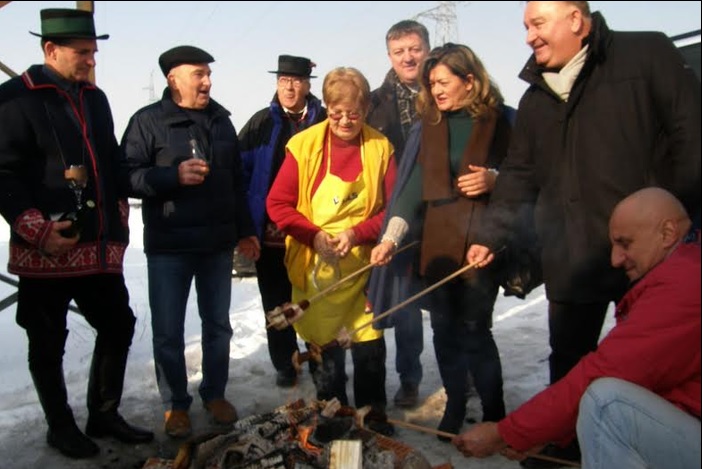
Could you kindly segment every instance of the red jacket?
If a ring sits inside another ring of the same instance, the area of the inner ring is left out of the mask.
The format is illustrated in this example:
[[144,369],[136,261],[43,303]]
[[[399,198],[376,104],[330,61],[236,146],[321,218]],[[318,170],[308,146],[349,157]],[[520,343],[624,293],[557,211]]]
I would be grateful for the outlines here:
[[701,362],[700,245],[686,244],[680,246],[664,261],[654,268],[630,289],[617,306],[616,313],[617,324],[600,343],[597,350],[587,355],[563,378],[532,398],[497,424],[499,432],[508,445],[519,451],[525,451],[537,445],[549,442],[565,444],[574,437],[580,399],[591,382],[602,377],[612,377],[629,381],[652,391],[692,415],[700,418],[701,382]]

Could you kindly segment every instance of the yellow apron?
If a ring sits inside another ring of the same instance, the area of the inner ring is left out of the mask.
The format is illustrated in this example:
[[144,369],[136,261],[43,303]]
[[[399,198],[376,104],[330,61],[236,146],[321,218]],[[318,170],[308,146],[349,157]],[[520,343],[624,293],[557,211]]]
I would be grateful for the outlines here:
[[[372,320],[372,314],[365,311],[367,297],[364,292],[369,272],[345,283],[338,289],[313,302],[299,321],[294,324],[294,328],[304,341],[320,345],[327,344],[336,338],[343,326],[350,331]],[[330,173],[331,161],[331,146],[329,146],[326,173],[311,200],[312,221],[329,234],[336,235],[364,221],[368,194],[362,170],[355,181],[347,182]],[[315,252],[312,264],[306,271],[305,291],[293,286],[292,301],[297,303],[317,293],[316,284],[322,289],[368,264],[370,260],[370,246],[354,246],[346,257],[338,260],[338,271],[335,267],[324,264]],[[368,326],[351,337],[353,342],[363,342],[377,339],[383,336],[383,331]],[[365,164],[362,144],[361,153],[362,165]],[[332,141],[328,135],[328,142]],[[315,269],[318,263],[322,264]]]

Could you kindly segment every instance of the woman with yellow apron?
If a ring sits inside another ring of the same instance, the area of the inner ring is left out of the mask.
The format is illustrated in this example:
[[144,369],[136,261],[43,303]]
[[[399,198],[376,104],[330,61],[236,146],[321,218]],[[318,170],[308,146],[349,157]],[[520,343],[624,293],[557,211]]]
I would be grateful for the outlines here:
[[[267,198],[267,210],[272,221],[286,234],[286,265],[292,285],[292,302],[298,303],[368,264],[371,250],[378,237],[386,203],[390,196],[395,176],[395,167],[392,146],[384,136],[364,123],[370,101],[370,90],[367,80],[355,69],[342,67],[333,70],[324,78],[323,95],[329,119],[293,136],[286,148],[286,157]],[[307,345],[325,346],[336,339],[343,330],[351,331],[369,322],[373,317],[366,307],[366,274],[344,283],[338,288],[314,301],[294,325],[296,331]],[[351,352],[354,365],[354,399],[356,407],[371,405],[375,411],[384,413],[386,404],[385,381],[386,348],[382,331],[366,326],[351,337]],[[322,363],[313,374],[318,399],[336,398],[347,406],[345,361],[346,353],[342,347],[326,347],[322,353]],[[379,430],[392,433],[392,426],[385,424]]]

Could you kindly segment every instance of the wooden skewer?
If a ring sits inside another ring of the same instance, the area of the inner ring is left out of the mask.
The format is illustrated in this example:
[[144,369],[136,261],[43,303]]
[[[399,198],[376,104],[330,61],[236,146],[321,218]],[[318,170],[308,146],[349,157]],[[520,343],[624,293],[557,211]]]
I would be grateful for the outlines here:
[[452,439],[457,435],[455,434],[419,425],[404,421],[392,419],[387,419],[388,423],[401,427],[439,436],[440,436]]
[[[315,294],[308,299],[304,299],[297,304],[303,309],[301,310],[306,310],[313,302],[337,289],[341,285],[345,282],[354,279],[377,265],[372,263],[366,265],[350,274],[324,289]],[[407,244],[398,249],[394,252],[393,256],[398,254],[418,244],[420,241],[414,241]],[[268,323],[266,327],[267,329],[273,327],[273,323]]]
[[[305,301],[311,303],[318,299],[335,290],[340,285],[347,281],[357,277],[376,266],[376,264],[369,263],[363,267],[341,279],[335,283],[315,294]],[[420,241],[414,241],[397,249],[393,254],[394,256],[418,244]]]
[[[363,329],[403,308],[421,297],[438,288],[451,280],[476,267],[481,263],[478,261],[467,265],[455,271],[451,274],[421,291],[385,311],[364,324],[349,332],[350,337]],[[494,252],[495,255],[504,250],[504,246]]]
[[[434,429],[429,427],[422,426],[407,422],[393,419],[387,419],[388,423],[401,427],[439,436],[452,439],[457,435],[455,434]],[[555,463],[571,467],[581,467],[579,463],[572,461],[536,453],[526,452],[527,456],[532,458]]]

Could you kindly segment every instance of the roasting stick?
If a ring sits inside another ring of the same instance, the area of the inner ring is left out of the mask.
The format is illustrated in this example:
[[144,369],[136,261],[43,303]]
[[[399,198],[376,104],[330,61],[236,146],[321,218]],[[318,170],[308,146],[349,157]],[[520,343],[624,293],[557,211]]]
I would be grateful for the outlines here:
[[[482,262],[478,261],[467,265],[455,271],[451,274],[405,300],[398,304],[390,308],[364,324],[349,332],[349,336],[352,336],[367,327],[401,309],[425,295],[466,272],[478,266]],[[504,245],[492,254],[496,255],[505,249]]]
[[[304,301],[311,303],[331,292],[335,290],[338,286],[347,281],[357,277],[376,266],[376,264],[369,263],[363,267],[341,279],[335,283],[317,293],[308,299],[300,302],[301,308]],[[418,244],[420,241],[414,241],[397,249],[392,256],[394,256]]]
[[[453,439],[457,434],[442,431],[427,427],[422,426],[399,420],[391,419],[387,419],[388,423],[401,427],[439,436]],[[546,455],[535,453],[526,453],[528,457],[545,461],[547,461],[571,467],[582,467],[576,462],[562,459]]]
[[[304,299],[299,302],[298,305],[304,312],[313,302],[337,289],[342,284],[359,276],[377,265],[371,263],[355,271],[331,285],[315,294],[308,299]],[[418,244],[420,241],[414,241],[407,244],[398,249],[394,252],[393,256],[398,254]],[[281,313],[288,317],[289,317],[287,313],[288,309],[290,311],[292,316],[294,313],[292,308],[288,308]],[[269,323],[266,327],[268,328],[273,327],[273,323]]]

